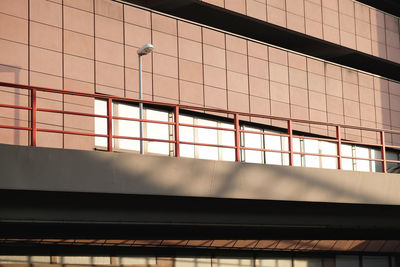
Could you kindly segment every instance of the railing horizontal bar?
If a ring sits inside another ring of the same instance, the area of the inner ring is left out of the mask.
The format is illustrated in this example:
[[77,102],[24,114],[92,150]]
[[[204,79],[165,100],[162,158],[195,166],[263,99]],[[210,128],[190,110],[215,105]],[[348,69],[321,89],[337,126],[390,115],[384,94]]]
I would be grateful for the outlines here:
[[240,147],[240,149],[245,150],[259,151],[263,152],[267,152],[282,153],[289,154],[290,152],[291,151],[280,150],[266,149],[258,148],[244,147]]
[[57,110],[53,109],[37,108],[36,110],[39,112],[59,113],[63,114],[72,115],[83,116],[92,117],[107,118],[107,116],[105,115],[100,115],[88,113],[77,112],[69,111]]
[[398,160],[390,160],[386,159],[386,162],[396,163],[400,163],[400,161]]
[[153,120],[142,119],[142,120],[139,118],[130,118],[126,117],[112,116],[112,119],[119,120],[134,121],[141,122],[139,121],[150,123],[154,123],[170,125],[174,125],[176,123],[172,122],[169,122]]
[[385,145],[387,149],[388,148],[399,149],[400,151],[400,146],[390,145]]
[[21,130],[32,130],[32,128],[30,127],[13,126],[10,125],[0,125],[0,128],[10,129]]
[[158,142],[171,143],[175,143],[175,141],[173,140],[156,139],[152,138],[147,138],[133,137],[125,136],[113,135],[112,137],[115,139],[120,139],[137,140],[141,140],[151,142]]
[[24,110],[30,110],[33,108],[24,106],[12,105],[4,104],[0,104],[0,107],[7,108],[21,109]]
[[218,127],[209,126],[201,125],[189,124],[183,123],[179,123],[179,126],[191,127],[196,128],[213,129],[214,130],[231,131],[233,132],[236,130],[234,129]]
[[310,156],[328,157],[338,158],[339,156],[335,154],[336,155],[328,154],[321,154],[317,153],[301,152],[297,152],[293,151],[293,154],[303,155]]
[[323,141],[329,142],[336,143],[339,141],[335,139],[325,138],[315,137],[307,136],[293,135],[293,138],[306,139],[314,140]]
[[37,128],[37,131],[40,132],[44,132],[57,133],[64,134],[79,135],[86,136],[103,137],[107,137],[107,135],[105,134],[97,134],[85,132],[77,132],[73,131],[59,130],[51,129]]
[[179,141],[180,144],[192,145],[197,146],[207,146],[211,147],[222,148],[234,149],[237,147],[233,146],[219,145],[203,143],[193,142]]
[[[38,91],[57,93],[71,95],[103,99],[112,99],[115,101],[122,101],[126,102],[137,103],[141,102],[145,104],[162,106],[172,108],[176,106],[180,108],[180,109],[197,110],[208,112],[220,113],[226,115],[231,115],[238,114],[239,116],[250,117],[254,117],[275,120],[287,122],[289,118],[267,115],[246,113],[244,112],[237,112],[218,109],[197,106],[179,105],[167,103],[136,99],[97,94],[84,93],[73,91],[46,88],[42,87],[32,86],[17,84],[2,82],[0,82],[0,86],[24,89],[31,90],[35,88]],[[382,129],[354,126],[322,122],[306,120],[296,119],[291,119],[293,123],[298,123],[318,125],[335,127],[338,126],[342,127],[344,129],[352,129],[365,131],[378,132],[382,131]],[[400,134],[400,131],[392,130],[385,130],[384,129],[385,133]]]
[[342,155],[341,157],[346,159],[350,159],[361,160],[374,161],[383,162],[383,160],[381,159],[365,158],[356,157],[344,156]]
[[289,137],[289,135],[287,134],[276,133],[266,132],[260,132],[249,130],[239,130],[239,132],[246,133],[258,134],[263,135],[277,136],[284,137]]
[[342,143],[349,144],[354,144],[358,145],[367,146],[382,147],[382,145],[381,144],[377,144],[365,143],[353,141],[345,140],[342,139]]

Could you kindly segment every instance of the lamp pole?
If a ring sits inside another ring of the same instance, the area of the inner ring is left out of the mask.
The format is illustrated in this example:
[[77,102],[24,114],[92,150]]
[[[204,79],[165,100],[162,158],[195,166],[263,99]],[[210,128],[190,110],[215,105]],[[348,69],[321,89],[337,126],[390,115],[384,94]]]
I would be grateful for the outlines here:
[[[151,44],[146,44],[140,48],[137,52],[139,61],[139,99],[141,100],[143,99],[142,86],[142,56],[146,55],[152,52],[154,48],[155,47]],[[143,104],[141,101],[139,104],[139,114],[140,122],[139,126],[140,130],[140,154],[144,154],[144,150],[143,141],[142,139],[144,135],[143,132],[143,121],[142,123],[143,117]]]

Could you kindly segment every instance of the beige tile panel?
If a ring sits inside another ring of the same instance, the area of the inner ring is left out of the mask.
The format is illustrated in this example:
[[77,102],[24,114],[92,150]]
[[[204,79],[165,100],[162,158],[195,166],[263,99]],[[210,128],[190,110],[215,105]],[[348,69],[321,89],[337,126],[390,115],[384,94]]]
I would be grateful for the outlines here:
[[82,0],[78,1],[72,0],[64,0],[63,2],[65,6],[73,7],[79,9],[81,9],[89,12],[93,12],[93,0]]
[[51,1],[41,0],[30,0],[30,20],[43,23],[46,24],[55,26],[60,27],[62,26],[62,5],[55,3]]
[[123,23],[120,21],[107,17],[106,17],[99,15],[95,15],[95,25],[96,23],[95,32],[95,36],[98,37],[106,39],[112,41],[122,43],[123,41]]
[[0,28],[0,38],[5,39],[12,41],[28,44],[28,21],[24,19],[9,15],[0,13],[0,25],[2,25]]
[[65,29],[85,34],[89,35],[93,35],[94,33],[94,20],[93,13],[91,13],[73,8],[66,6],[64,8],[64,29]]
[[20,1],[12,0],[2,0],[4,1],[0,1],[0,9],[3,13],[7,14],[26,19],[28,19],[28,6],[29,0],[18,0]]
[[149,28],[151,27],[151,13],[148,11],[129,6],[130,5],[124,5],[124,18],[125,22],[144,27]]
[[106,17],[111,18],[118,20],[122,20],[123,18],[123,5],[119,3],[107,0],[95,0],[95,13]]

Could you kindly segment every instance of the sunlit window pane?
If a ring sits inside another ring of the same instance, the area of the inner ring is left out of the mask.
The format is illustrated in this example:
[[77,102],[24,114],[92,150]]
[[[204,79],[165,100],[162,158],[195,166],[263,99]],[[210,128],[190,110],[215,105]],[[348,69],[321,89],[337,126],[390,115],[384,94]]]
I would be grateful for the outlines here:
[[282,152],[281,157],[282,157],[282,161],[281,165],[285,166],[289,166],[289,154],[285,154],[287,153],[283,154]]
[[293,138],[293,151],[295,152],[299,152],[301,151],[301,147],[300,140],[299,138]]
[[306,139],[304,139],[304,149],[306,153],[314,153],[318,154],[319,152],[319,147],[318,140]]
[[355,149],[356,153],[356,157],[359,158],[369,158],[369,149],[364,147],[356,147]]
[[343,156],[352,157],[352,146],[347,144],[342,144],[341,147],[341,155]]
[[294,154],[293,157],[293,166],[302,166],[301,157],[302,156],[298,154]]
[[[180,141],[190,142],[194,142],[194,127],[186,126],[179,126],[179,137]],[[180,114],[179,119],[180,123],[189,124],[193,125],[194,123],[194,118],[189,116],[181,115]]]
[[353,170],[353,161],[352,159],[348,159],[342,158],[342,169],[345,170]]
[[337,144],[335,143],[323,141],[320,141],[320,148],[321,154],[332,155],[336,155],[337,153]]
[[[194,135],[195,131],[193,127],[183,126],[179,126],[179,137],[180,141],[189,142],[194,142]],[[194,145],[182,144],[180,144],[180,155],[183,157],[195,158],[195,149]],[[184,116],[180,116],[180,122],[183,123],[189,124],[193,124],[194,120],[192,117]]]
[[217,147],[205,146],[197,146],[198,152],[198,157],[201,159],[218,160],[218,149]]
[[337,169],[337,158],[335,157],[321,157],[322,168],[333,169]]
[[366,160],[356,160],[356,170],[359,171],[369,172],[370,170],[370,162]]
[[180,144],[180,156],[183,157],[194,158],[195,156],[195,154],[194,145]]
[[[284,151],[289,151],[288,137],[281,137],[281,149]],[[289,154],[287,153],[281,153],[282,157],[282,165],[289,165]]]
[[[244,133],[244,142],[246,147],[253,148],[262,148],[262,136],[261,134],[249,133]],[[248,127],[244,127],[244,130],[260,132],[262,132],[258,129],[250,128]]]
[[194,142],[194,128],[192,127],[184,126],[180,126],[179,129],[179,140],[183,142]]
[[[179,126],[179,137],[180,141],[189,142],[194,142],[195,140],[195,131],[194,127],[184,126]],[[181,157],[185,157],[194,158],[195,156],[195,149],[194,145],[180,144],[180,153]],[[194,118],[190,116],[182,115],[179,116],[179,122],[181,123],[194,125]]]
[[279,136],[269,135],[265,135],[265,145],[266,149],[277,150],[282,150],[281,139],[281,137]]
[[[217,130],[213,129],[199,128],[196,129],[197,133],[197,141],[195,141],[199,143],[210,144],[214,144],[212,145],[218,144],[218,137]],[[201,159],[219,160],[218,159],[218,149],[217,147],[209,146],[197,146],[198,156]],[[202,126],[217,127],[217,122],[215,121],[202,119],[198,119],[197,124]]]
[[[220,137],[220,141],[218,142],[222,145],[229,146],[235,146],[235,134],[233,131],[219,130]],[[220,158],[221,160],[230,161],[235,161],[235,149],[224,148],[220,148]],[[234,128],[233,124],[224,123],[220,123],[219,126],[221,128],[234,129]]]
[[[319,145],[318,140],[306,139],[304,139],[304,151],[307,153],[313,153],[318,154],[319,152]],[[305,157],[305,166],[308,167],[314,167],[316,168],[320,167],[319,156],[307,155]]]
[[[352,147],[351,145],[346,144],[342,144],[341,147],[341,154],[342,156],[351,157],[353,156]],[[345,170],[353,170],[353,159],[342,158],[342,169]]]
[[306,155],[305,158],[305,165],[306,167],[310,167],[319,168],[320,166],[319,157],[317,156]]
[[100,115],[107,115],[107,101],[99,99],[95,99],[95,114]]
[[288,137],[281,137],[281,144],[282,150],[286,150],[287,151],[289,150],[288,141]]
[[[114,135],[130,137],[140,137],[140,123],[136,121],[120,120],[113,119],[113,126]],[[138,106],[129,105],[120,103],[114,103],[113,106],[114,115],[116,116],[130,118],[139,118],[139,110]],[[133,150],[138,151],[140,146],[140,141],[136,140],[122,139],[115,139],[115,148],[125,150]]]
[[[299,138],[293,138],[293,151],[296,152],[301,152],[301,143]],[[302,159],[301,161],[302,156],[299,154],[294,154],[293,157],[293,166],[302,166]]]
[[273,152],[266,152],[266,164],[281,165],[282,165],[282,157],[281,153]]
[[[231,146],[235,146],[235,133],[232,131],[220,130],[221,139],[220,144],[222,145]],[[233,129],[233,125],[228,124],[224,123],[220,123],[220,126],[218,127],[222,128]]]
[[[370,171],[370,161],[366,160],[356,160],[356,170],[359,171]],[[358,158],[369,158],[369,149],[364,147],[356,147],[355,149],[357,159]]]
[[[249,133],[244,133],[244,146],[247,148],[262,148],[262,136],[261,134]],[[249,150],[245,150],[245,160],[246,162],[257,163],[262,163],[263,161],[262,157],[263,153],[262,151]],[[252,128],[248,127],[244,127],[244,130],[260,132],[262,131],[259,129]]]
[[224,148],[220,148],[221,157],[220,160],[229,161],[235,161],[235,151],[234,149]]
[[[168,124],[152,123],[146,123],[146,137],[148,138],[164,140],[170,140],[169,126]],[[170,144],[166,142],[155,142],[147,141],[147,152],[168,155],[170,151]],[[150,109],[146,109],[146,119],[151,120],[167,122],[169,121],[169,113],[165,111],[158,111]]]
[[[199,143],[212,144],[216,144],[218,143],[218,139],[217,130],[213,129],[199,128],[197,128],[198,134],[198,141]],[[202,126],[217,127],[217,122],[209,120],[202,119],[198,119],[198,123],[197,124]]]
[[[379,161],[371,161],[371,172],[381,172],[382,170],[382,163]],[[376,149],[370,149],[371,157],[373,159],[380,159],[381,157],[381,151]]]
[[[281,138],[280,136],[268,135],[264,135],[265,145],[265,149],[278,150],[278,151],[282,150]],[[276,152],[265,152],[266,160],[266,164],[281,165],[282,165],[282,153]]]
[[[107,134],[107,119],[105,118],[100,118],[96,117],[95,120],[95,133],[98,134]],[[107,115],[107,102],[103,100],[95,99],[95,114],[102,115]],[[95,137],[95,146],[98,147],[106,147],[107,145],[107,138],[99,137]]]

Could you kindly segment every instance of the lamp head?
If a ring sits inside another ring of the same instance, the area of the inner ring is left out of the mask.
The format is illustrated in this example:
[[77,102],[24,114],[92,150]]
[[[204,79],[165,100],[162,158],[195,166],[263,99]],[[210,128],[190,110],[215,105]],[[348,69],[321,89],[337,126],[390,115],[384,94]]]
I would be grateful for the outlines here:
[[154,47],[153,45],[148,43],[149,44],[146,44],[140,48],[137,52],[138,55],[141,56],[151,53],[153,51]]

